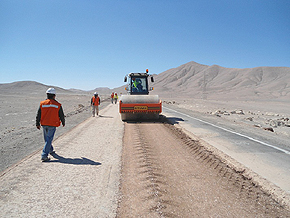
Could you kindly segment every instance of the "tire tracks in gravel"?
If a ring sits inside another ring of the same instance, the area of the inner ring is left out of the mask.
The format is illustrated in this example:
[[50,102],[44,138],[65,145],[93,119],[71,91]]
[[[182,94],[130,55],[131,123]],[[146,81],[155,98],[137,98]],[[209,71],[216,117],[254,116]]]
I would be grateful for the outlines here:
[[125,130],[123,142],[121,189],[122,195],[119,202],[117,217],[290,217],[290,212],[276,201],[258,185],[243,175],[243,170],[238,171],[229,166],[221,159],[203,146],[197,141],[192,139],[181,130],[167,123],[159,122],[128,123],[125,123]]

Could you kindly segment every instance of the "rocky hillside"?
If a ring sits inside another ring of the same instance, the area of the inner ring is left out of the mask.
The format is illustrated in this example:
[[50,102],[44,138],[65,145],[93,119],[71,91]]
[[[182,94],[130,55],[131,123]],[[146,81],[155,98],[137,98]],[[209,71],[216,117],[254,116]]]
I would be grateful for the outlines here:
[[179,96],[199,98],[227,98],[229,95],[231,98],[244,99],[250,98],[253,99],[257,98],[262,99],[273,99],[277,98],[284,99],[290,99],[290,68],[286,67],[262,67],[241,69],[231,68],[226,68],[216,65],[211,66],[203,65],[194,62],[190,62],[176,68],[170,69],[156,76],[154,86],[156,91],[161,95]]

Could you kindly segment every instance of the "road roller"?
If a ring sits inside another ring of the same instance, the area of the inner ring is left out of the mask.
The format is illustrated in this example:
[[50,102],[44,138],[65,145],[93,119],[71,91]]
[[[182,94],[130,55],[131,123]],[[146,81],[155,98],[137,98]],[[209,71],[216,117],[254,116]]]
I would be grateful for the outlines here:
[[153,91],[153,87],[149,87],[148,81],[149,77],[152,83],[154,80],[153,75],[148,75],[148,69],[146,69],[146,73],[130,73],[124,77],[124,82],[127,82],[127,85],[125,89],[128,93],[124,95],[121,95],[119,103],[119,111],[121,115],[121,119],[124,121],[135,120],[152,120],[159,119],[159,115],[162,111],[162,102],[157,95],[149,95],[149,91]]

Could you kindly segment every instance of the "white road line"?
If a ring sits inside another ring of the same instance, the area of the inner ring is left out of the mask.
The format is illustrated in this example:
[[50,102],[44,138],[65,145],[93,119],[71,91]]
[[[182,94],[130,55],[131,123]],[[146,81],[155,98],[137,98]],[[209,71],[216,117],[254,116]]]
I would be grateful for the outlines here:
[[285,153],[289,155],[290,153],[290,152],[284,149],[282,149],[273,145],[271,145],[267,143],[261,141],[245,135],[232,131],[222,127],[216,125],[200,119],[192,117],[192,116],[177,111],[163,106],[164,109],[170,110],[176,113],[178,113],[182,115],[190,118],[201,122],[212,126],[223,130],[233,134],[235,134],[248,139],[261,144],[272,148]]

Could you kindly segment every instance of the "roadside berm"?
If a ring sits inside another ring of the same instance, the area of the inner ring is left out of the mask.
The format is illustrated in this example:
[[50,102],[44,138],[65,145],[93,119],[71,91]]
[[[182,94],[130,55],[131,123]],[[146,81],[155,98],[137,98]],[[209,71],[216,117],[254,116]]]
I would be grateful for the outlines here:
[[0,212],[0,217],[146,217],[290,217],[289,210],[269,193],[250,179],[244,176],[242,167],[237,170],[212,152],[197,139],[192,139],[181,130],[163,120],[150,122],[122,122],[116,104],[108,106],[100,111],[101,117],[91,117],[53,142],[56,152],[49,162],[44,163],[40,162],[40,151],[36,152],[2,173],[0,180],[1,187]]

